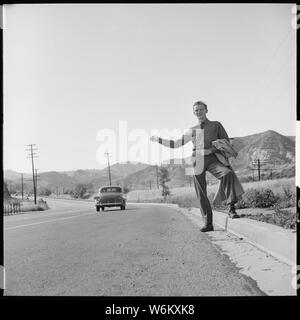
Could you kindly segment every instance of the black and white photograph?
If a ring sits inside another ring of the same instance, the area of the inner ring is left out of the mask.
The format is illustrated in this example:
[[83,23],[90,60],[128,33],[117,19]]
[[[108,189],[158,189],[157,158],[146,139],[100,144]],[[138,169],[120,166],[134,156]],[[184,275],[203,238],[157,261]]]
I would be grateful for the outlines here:
[[[296,82],[298,13],[300,5],[279,3],[188,3],[42,4],[2,4],[3,66],[3,241],[4,262],[1,268],[1,288],[5,297],[296,297],[298,288],[297,279],[298,267],[296,259],[297,226],[296,173]],[[172,314],[194,314],[194,305],[162,307],[154,304],[145,309],[128,305],[124,307],[115,303],[105,309],[105,316],[121,315],[130,317]]]

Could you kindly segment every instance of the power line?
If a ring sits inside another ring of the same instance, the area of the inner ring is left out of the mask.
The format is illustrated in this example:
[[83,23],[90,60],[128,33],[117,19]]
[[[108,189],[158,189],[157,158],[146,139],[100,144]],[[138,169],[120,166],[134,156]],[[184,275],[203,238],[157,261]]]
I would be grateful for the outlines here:
[[279,69],[268,82],[266,86],[262,89],[257,91],[261,92],[261,94],[257,94],[255,98],[254,103],[258,102],[256,101],[262,98],[262,96],[264,96],[270,87],[271,85],[274,81],[282,72],[285,68],[285,67],[289,66],[289,63],[293,61],[289,58],[293,55],[291,54],[285,62],[281,64],[280,68]]
[[[44,145],[43,144],[42,149],[56,149],[65,150],[69,150],[73,152],[75,152],[82,153],[82,152],[86,153],[95,154],[95,152],[90,150],[90,149],[83,148],[79,148],[63,147],[48,145]],[[5,142],[5,148],[11,148],[24,147],[24,145],[22,144],[6,144]]]
[[[261,90],[260,88],[263,81],[272,63],[275,56],[276,56],[280,49],[288,38],[291,33],[292,35],[293,30],[289,27],[283,38],[281,40],[270,56],[269,60],[268,58],[268,64],[267,62],[266,66],[261,73],[261,75],[259,79],[257,79],[256,83],[258,83],[258,92],[262,91]],[[251,104],[252,104],[257,101],[259,94],[257,93],[255,97],[252,98]],[[272,78],[272,80],[277,76],[276,74],[276,76]]]
[[286,93],[291,86],[291,84],[289,84],[289,85],[285,87],[282,91],[280,91],[279,95],[276,96],[275,99],[273,99],[271,103],[270,103],[266,106],[264,106],[264,108],[268,108],[268,107],[273,105],[277,103],[279,102],[277,101],[281,101],[279,99]]
[[254,180],[254,171],[257,171],[258,173],[258,179],[260,182],[261,178],[261,171],[270,171],[270,176],[272,180],[272,174],[275,169],[276,168],[263,168],[261,167],[267,164],[271,164],[269,160],[267,160],[256,158],[258,159],[256,159],[252,161],[252,166],[253,164],[254,168],[250,168],[251,171],[252,169],[253,182]]
[[262,74],[259,81],[256,82],[260,85],[261,82],[264,77],[270,66],[272,61],[279,51],[279,50],[288,38],[289,35],[293,33],[294,30],[293,29],[289,27],[283,38],[281,40],[271,55],[271,56],[268,60],[269,63],[266,66],[263,70],[261,74]]

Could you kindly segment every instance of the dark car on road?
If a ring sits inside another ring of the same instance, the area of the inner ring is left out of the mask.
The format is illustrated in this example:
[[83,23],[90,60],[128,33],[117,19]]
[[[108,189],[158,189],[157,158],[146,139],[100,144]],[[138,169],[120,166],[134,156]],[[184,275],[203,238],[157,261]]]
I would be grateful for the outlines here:
[[105,208],[106,207],[120,207],[121,210],[125,210],[126,206],[126,199],[123,192],[122,188],[119,186],[105,186],[101,188],[100,187],[98,196],[94,197],[95,201],[96,211],[100,211],[100,207],[103,212]]

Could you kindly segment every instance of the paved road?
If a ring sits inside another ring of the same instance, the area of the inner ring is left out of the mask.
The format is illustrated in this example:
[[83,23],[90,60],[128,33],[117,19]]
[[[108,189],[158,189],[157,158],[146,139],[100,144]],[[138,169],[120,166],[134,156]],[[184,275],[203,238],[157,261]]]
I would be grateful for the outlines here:
[[52,209],[44,212],[37,212],[5,217],[4,224],[6,283],[5,295],[23,295],[120,296],[234,296],[264,295],[253,280],[242,275],[229,259],[214,247],[206,234],[201,233],[187,218],[171,208],[139,204],[128,205],[126,210],[108,209],[103,213],[96,213],[92,203],[63,200],[47,200]]

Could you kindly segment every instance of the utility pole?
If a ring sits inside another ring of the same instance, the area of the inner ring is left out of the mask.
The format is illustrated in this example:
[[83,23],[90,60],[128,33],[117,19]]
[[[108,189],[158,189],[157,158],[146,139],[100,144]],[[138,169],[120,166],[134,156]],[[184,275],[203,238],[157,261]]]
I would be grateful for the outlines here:
[[22,201],[24,200],[24,184],[23,173],[21,173],[21,187]]
[[35,169],[35,180],[36,188],[36,192],[37,194],[38,187],[37,186],[37,182],[39,178],[39,177],[37,173],[38,169]]
[[189,182],[190,188],[191,186],[191,176],[189,175],[188,174]]
[[[257,160],[253,160],[252,163],[252,165],[256,168],[251,169],[253,173],[256,169],[258,172],[258,181],[260,181],[260,177],[261,165],[261,160],[259,159],[255,159]],[[254,174],[253,176],[253,182],[254,180]]]
[[30,151],[30,156],[27,158],[31,158],[32,162],[32,167],[33,179],[33,183],[34,199],[34,203],[37,204],[36,197],[37,199],[36,190],[35,174],[34,165],[34,160],[33,160],[37,154],[32,151],[36,151],[38,149],[33,149],[33,146],[35,146],[35,144],[29,144],[31,145],[26,145],[30,147],[30,149],[25,149],[28,151]]
[[150,179],[149,183],[150,191],[151,189],[151,181]]
[[277,170],[273,167],[274,168],[262,168],[262,166],[269,164],[271,163],[268,160],[258,159],[252,161],[252,166],[253,164],[254,168],[251,168],[253,176],[253,182],[254,180],[254,176],[253,172],[257,170],[258,174],[258,180],[260,181],[262,177],[266,175],[262,174],[261,176],[261,171],[270,171],[270,176],[272,180],[272,176],[273,170]]
[[111,178],[110,167],[109,158],[110,154],[107,152],[105,153],[104,153],[108,160],[108,166],[109,180],[109,184],[111,187]]
[[35,178],[36,190],[37,192],[37,169],[35,169]]
[[156,177],[157,185],[157,189],[159,189],[159,185],[158,172],[158,167],[156,164]]

